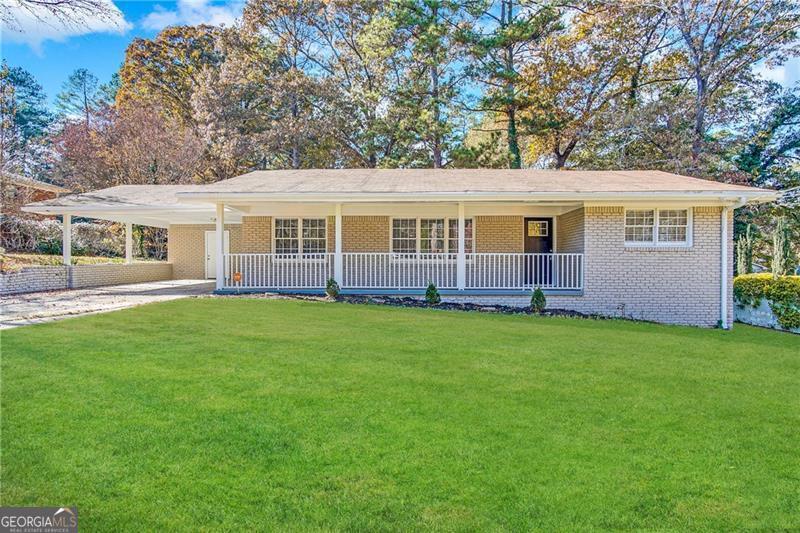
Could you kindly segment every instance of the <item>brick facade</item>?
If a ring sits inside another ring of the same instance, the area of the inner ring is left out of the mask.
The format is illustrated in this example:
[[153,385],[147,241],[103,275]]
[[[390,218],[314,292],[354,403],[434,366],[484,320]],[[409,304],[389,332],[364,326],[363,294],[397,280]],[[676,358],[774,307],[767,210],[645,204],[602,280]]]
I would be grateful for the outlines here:
[[[215,231],[215,226],[211,224],[195,224],[193,225],[170,225],[168,232],[168,260],[173,266],[173,273],[174,279],[205,279],[205,231]],[[229,244],[231,253],[242,253],[242,225],[236,224],[226,224],[225,228],[229,233]]]
[[523,253],[524,247],[523,216],[475,216],[474,220],[475,228],[475,253]]
[[561,215],[556,218],[556,253],[580,253],[584,252],[585,227],[584,226],[585,213],[583,207]]
[[[624,208],[618,205],[577,209],[556,217],[556,251],[562,253],[585,253],[584,294],[572,296],[553,295],[548,298],[548,306],[612,316],[619,316],[670,323],[715,326],[720,316],[720,207],[694,207],[693,212],[693,244],[690,248],[628,247],[624,246]],[[523,216],[474,216],[476,252],[491,253],[521,253],[523,249]],[[171,226],[169,258],[176,278],[198,278],[204,276],[204,230],[214,230],[212,226]],[[343,216],[343,252],[389,252],[391,240],[390,216]],[[244,217],[241,226],[231,225],[231,252],[270,253],[272,237],[272,218],[260,217]],[[528,296],[474,297],[470,300],[527,305]],[[328,217],[327,232],[329,253],[335,249],[335,217]],[[732,215],[731,210],[728,249],[729,280],[733,270]],[[727,300],[729,323],[733,320],[732,284]],[[447,300],[466,298],[454,295]]]
[[390,218],[386,216],[344,216],[342,229],[343,239],[343,252],[390,252]]
[[268,216],[248,216],[242,218],[241,232],[242,234],[241,253],[270,253],[272,249],[272,217]]

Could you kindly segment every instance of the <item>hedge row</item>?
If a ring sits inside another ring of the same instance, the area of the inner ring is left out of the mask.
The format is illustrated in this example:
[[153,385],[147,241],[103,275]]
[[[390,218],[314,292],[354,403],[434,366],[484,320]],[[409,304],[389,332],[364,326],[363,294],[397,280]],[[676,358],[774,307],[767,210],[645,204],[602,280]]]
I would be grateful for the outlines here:
[[734,295],[738,305],[759,306],[762,299],[766,299],[781,326],[787,329],[800,328],[800,276],[783,276],[775,278],[770,274],[748,274],[735,277],[733,285]]

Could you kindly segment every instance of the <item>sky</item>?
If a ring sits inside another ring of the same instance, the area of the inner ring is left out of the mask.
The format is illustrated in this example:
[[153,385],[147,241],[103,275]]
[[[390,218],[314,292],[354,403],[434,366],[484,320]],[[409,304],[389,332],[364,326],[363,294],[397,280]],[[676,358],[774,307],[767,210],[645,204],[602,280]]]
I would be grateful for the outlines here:
[[23,12],[18,12],[18,28],[3,26],[0,30],[0,56],[12,67],[21,67],[31,72],[43,87],[52,105],[66,78],[78,68],[86,68],[96,75],[102,83],[107,83],[123,62],[126,47],[136,37],[152,38],[162,29],[170,25],[183,24],[210,24],[231,26],[241,14],[244,3],[240,1],[202,0],[153,1],[147,0],[107,0],[114,13],[112,21],[92,19],[86,20],[81,24],[66,27],[54,21],[44,24],[37,22],[35,18]]
[[[135,37],[152,38],[164,27],[177,24],[224,24],[229,27],[241,14],[244,4],[243,0],[174,0],[170,1],[132,0],[106,0],[113,11],[113,20],[88,19],[81,24],[65,27],[52,20],[43,24],[36,21],[34,17],[24,12],[18,12],[18,28],[0,27],[0,55],[9,65],[25,68],[41,83],[52,105],[66,78],[76,69],[85,67],[106,83],[123,62],[126,47]],[[795,58],[785,65],[772,69],[761,66],[756,68],[763,76],[788,87],[800,81],[800,58]]]

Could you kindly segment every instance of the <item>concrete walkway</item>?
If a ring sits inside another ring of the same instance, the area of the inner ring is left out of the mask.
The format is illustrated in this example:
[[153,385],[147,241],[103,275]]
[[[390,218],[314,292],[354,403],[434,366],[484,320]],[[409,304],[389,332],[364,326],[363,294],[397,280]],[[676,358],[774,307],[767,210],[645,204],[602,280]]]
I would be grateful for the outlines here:
[[214,288],[214,282],[206,280],[170,280],[162,281],[86,289],[53,291],[6,296],[2,298],[2,311],[0,315],[0,329],[51,321],[76,316],[116,310],[148,303],[164,301],[211,293]]

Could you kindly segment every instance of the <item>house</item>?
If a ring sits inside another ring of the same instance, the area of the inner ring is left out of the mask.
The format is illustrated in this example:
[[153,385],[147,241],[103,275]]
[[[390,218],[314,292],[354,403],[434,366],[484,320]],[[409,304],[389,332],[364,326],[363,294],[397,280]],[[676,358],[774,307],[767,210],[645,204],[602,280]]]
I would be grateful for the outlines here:
[[31,202],[37,202],[58,197],[69,192],[69,190],[49,183],[13,173],[3,172],[0,181],[0,187],[2,188],[3,212],[6,215],[16,213],[21,205]]
[[747,203],[774,201],[775,192],[653,171],[455,170],[407,169],[397,170],[345,169],[329,170],[259,171],[208,185],[121,186],[27,205],[27,212],[64,215],[65,239],[69,239],[69,222],[72,215],[168,228],[168,254],[174,278],[214,278],[219,292],[261,291],[322,292],[328,278],[335,278],[345,293],[421,295],[430,281],[438,287],[444,300],[527,305],[532,288],[541,287],[547,296],[549,307],[672,323],[729,327],[732,321],[732,210]]

